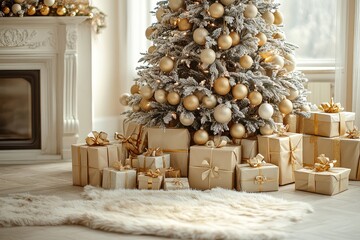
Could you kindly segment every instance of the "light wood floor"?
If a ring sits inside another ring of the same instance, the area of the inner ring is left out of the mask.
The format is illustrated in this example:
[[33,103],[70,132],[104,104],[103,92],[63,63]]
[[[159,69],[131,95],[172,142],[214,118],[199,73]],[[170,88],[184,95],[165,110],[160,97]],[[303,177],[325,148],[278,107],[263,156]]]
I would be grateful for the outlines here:
[[[268,193],[271,195],[289,200],[294,200],[307,202],[311,204],[315,210],[315,213],[308,215],[303,222],[295,224],[289,229],[284,229],[284,231],[289,232],[289,239],[332,239],[337,240],[354,239],[360,239],[360,182],[350,181],[349,190],[337,195],[331,197],[294,190],[294,184],[282,187],[279,192]],[[65,199],[79,199],[82,188],[78,187],[72,186],[71,167],[71,162],[67,161],[63,162],[33,165],[0,165],[0,197],[11,193],[28,192],[32,194],[53,195],[60,196]],[[59,226],[55,227],[26,227],[0,228],[0,240],[51,240],[62,239],[77,240],[81,239],[92,240],[133,239],[160,239],[157,237],[124,235],[93,230],[80,226]]]

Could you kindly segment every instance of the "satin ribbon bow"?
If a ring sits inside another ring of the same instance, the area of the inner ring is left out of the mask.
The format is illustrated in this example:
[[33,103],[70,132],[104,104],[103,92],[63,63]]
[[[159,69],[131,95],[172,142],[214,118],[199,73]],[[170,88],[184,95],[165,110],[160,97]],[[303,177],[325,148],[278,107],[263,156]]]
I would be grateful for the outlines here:
[[257,168],[255,167],[260,167],[264,164],[266,164],[266,162],[264,160],[264,156],[260,154],[257,154],[255,157],[251,158],[248,160],[247,159],[247,163],[251,166],[249,167]]
[[120,161],[118,161],[114,163],[112,167],[117,170],[120,171],[128,170],[132,169],[130,165],[122,165]]
[[126,137],[123,135],[117,132],[115,132],[114,137],[114,139],[119,141],[123,144],[124,144],[126,149],[130,152],[130,154],[134,156],[139,155],[141,154],[141,150],[139,148],[138,144],[138,140],[137,140],[139,136],[137,134],[133,134],[128,137]]
[[107,140],[108,134],[104,132],[102,132],[93,131],[89,133],[85,140],[87,144],[87,145],[92,146],[102,146],[110,144],[108,138]]
[[152,178],[156,178],[160,176],[161,174],[160,170],[158,169],[155,170],[155,171],[151,169],[149,170],[145,173],[145,176],[148,176]]
[[267,179],[266,176],[258,175],[260,176],[256,176],[255,179],[255,183],[258,184],[262,184],[266,183]]
[[331,102],[322,103],[318,108],[324,112],[327,113],[338,113],[344,110],[340,103],[334,103],[334,101],[332,97],[330,101]]
[[210,140],[206,142],[206,146],[210,148],[220,148],[227,145],[227,141],[221,138],[222,137],[218,135],[216,136],[215,136],[213,140]]
[[338,160],[329,160],[329,158],[324,155],[326,154],[322,154],[317,158],[319,162],[314,164],[314,171],[317,172],[321,172],[328,171],[334,166],[337,161]]
[[217,166],[211,167],[208,161],[207,160],[203,160],[202,163],[202,165],[207,168],[209,169],[205,171],[202,174],[202,180],[204,181],[205,179],[209,177],[214,178],[219,176],[219,168]]
[[173,184],[179,188],[183,188],[183,184],[181,180],[177,178],[175,178],[172,182]]
[[360,137],[360,132],[356,126],[354,126],[353,130],[349,130],[345,133],[349,134],[345,137],[352,139],[359,139]]
[[289,125],[286,125],[280,124],[278,125],[277,126],[276,133],[280,136],[287,136],[287,132],[289,128]]
[[147,149],[145,153],[144,152],[144,156],[149,156],[153,157],[158,156],[162,156],[163,154],[163,150],[162,152],[161,148],[157,147],[159,148],[151,148]]

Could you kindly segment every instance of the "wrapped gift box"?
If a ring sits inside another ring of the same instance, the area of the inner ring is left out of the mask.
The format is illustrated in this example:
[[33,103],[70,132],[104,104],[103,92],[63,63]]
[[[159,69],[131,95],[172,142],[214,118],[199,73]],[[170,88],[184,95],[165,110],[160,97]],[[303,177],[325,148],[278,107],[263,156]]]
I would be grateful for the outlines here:
[[241,146],[226,146],[219,148],[211,148],[204,146],[191,146],[190,151],[189,181],[190,187],[195,189],[204,190],[219,187],[227,189],[234,189],[235,169],[236,164],[240,163],[241,155]]
[[135,189],[136,187],[136,179],[137,177],[136,170],[132,169],[128,169],[119,171],[113,168],[104,168],[103,170],[103,174],[102,187],[106,189]]
[[245,163],[251,158],[255,157],[258,153],[258,143],[256,138],[254,139],[242,139],[241,142],[241,147],[242,151],[241,158],[241,163]]
[[320,172],[315,172],[309,169],[301,169],[295,171],[295,189],[305,191],[318,193],[328,195],[334,195],[339,193],[348,189],[350,169],[344,168],[331,168],[330,171]]
[[342,167],[351,169],[350,176],[350,180],[360,180],[360,139],[351,139],[343,137],[341,137],[340,140],[340,155],[341,157],[340,162],[340,166]]
[[264,156],[266,162],[274,164],[279,167],[279,184],[283,185],[295,182],[294,181],[294,171],[298,169],[302,168],[303,161],[302,140],[302,134],[292,133],[286,133],[286,136],[280,136],[276,134],[272,135],[258,135],[258,145],[259,153]]
[[180,169],[183,178],[188,176],[188,164],[190,141],[190,135],[187,129],[176,129],[148,128],[148,142],[149,148],[156,148],[160,147],[164,153],[170,153],[170,166],[176,169]]
[[180,178],[181,176],[181,171],[179,169],[175,169],[171,167],[169,168],[164,168],[160,169],[160,170],[165,177],[166,178]]
[[136,165],[135,168],[141,169],[145,170],[150,169],[154,170],[164,168],[169,168],[170,166],[170,154],[164,154],[161,156],[154,156],[156,157],[141,155],[137,156],[138,161],[132,165]]
[[164,181],[164,190],[178,190],[189,189],[189,183],[187,178],[165,178]]
[[163,179],[163,177],[164,176],[160,175],[156,177],[146,176],[145,174],[141,173],[138,176],[138,188],[141,189],[155,190],[159,190],[161,187]]
[[321,112],[311,112],[311,118],[303,118],[303,126],[302,126],[304,134],[314,135],[328,137],[335,137],[344,135],[347,129],[353,129],[354,122],[355,118],[355,113],[353,112],[328,113]]
[[81,163],[80,150],[80,146],[83,146],[83,144],[74,144],[71,146],[72,158],[72,169],[73,185],[76,186],[84,186],[87,184],[87,180],[86,182],[82,182],[81,179]]
[[257,192],[278,191],[279,187],[279,170],[278,166],[271,164],[264,164],[258,167],[252,167],[248,164],[236,164],[236,188],[238,191]]
[[297,115],[293,114],[289,114],[284,117],[284,119],[283,124],[288,126],[288,132],[290,132],[297,133],[298,131],[298,126],[297,119],[298,119]]

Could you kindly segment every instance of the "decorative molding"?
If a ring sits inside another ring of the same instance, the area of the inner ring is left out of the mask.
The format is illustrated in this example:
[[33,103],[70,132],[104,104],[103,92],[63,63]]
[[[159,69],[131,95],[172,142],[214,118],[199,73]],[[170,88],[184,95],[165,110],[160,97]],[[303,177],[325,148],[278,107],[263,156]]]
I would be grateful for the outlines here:
[[76,50],[77,37],[77,33],[76,29],[73,28],[75,27],[67,27],[66,32],[66,45],[67,49],[72,50]]
[[48,44],[52,46],[52,48],[54,43],[55,45],[54,36],[50,34],[52,32],[49,32],[49,37],[41,41],[36,41],[35,38],[39,35],[37,30],[31,29],[19,29],[7,28],[5,29],[1,29],[0,32],[0,36],[2,36],[0,39],[0,47],[27,47],[30,49],[34,49],[47,46]]

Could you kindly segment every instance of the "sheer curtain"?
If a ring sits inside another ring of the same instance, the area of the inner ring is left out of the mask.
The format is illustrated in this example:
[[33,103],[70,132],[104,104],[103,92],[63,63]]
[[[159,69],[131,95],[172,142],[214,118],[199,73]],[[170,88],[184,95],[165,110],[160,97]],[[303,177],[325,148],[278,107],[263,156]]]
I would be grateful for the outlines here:
[[360,1],[355,1],[355,11],[354,24],[355,22],[354,30],[355,28],[354,39],[355,42],[354,47],[354,56],[353,60],[354,64],[353,75],[353,91],[352,106],[352,110],[356,112],[357,113],[356,118],[356,126],[360,127],[360,42],[359,44],[360,38]]

